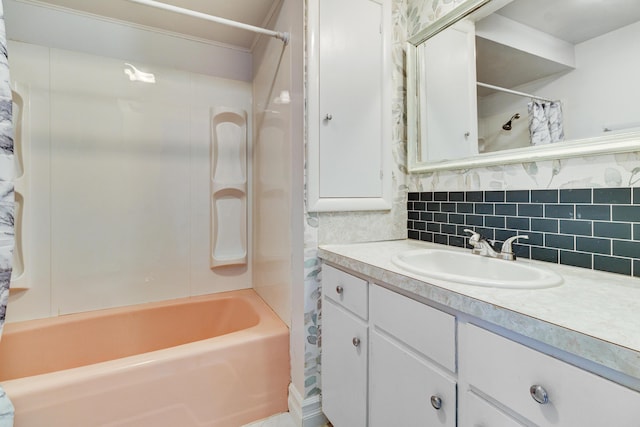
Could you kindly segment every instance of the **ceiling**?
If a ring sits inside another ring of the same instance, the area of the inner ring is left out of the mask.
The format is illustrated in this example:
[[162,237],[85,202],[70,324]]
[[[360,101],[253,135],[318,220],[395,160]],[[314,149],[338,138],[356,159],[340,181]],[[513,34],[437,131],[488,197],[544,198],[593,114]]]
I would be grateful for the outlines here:
[[[39,0],[39,2],[96,15],[163,30],[238,48],[244,50],[251,50],[258,36],[252,32],[231,27],[192,17],[178,14],[125,0]],[[281,4],[281,0],[162,0],[163,3],[260,27],[266,27],[269,21]]]
[[515,0],[496,12],[503,16],[571,43],[576,44],[609,32],[640,20],[640,0]]

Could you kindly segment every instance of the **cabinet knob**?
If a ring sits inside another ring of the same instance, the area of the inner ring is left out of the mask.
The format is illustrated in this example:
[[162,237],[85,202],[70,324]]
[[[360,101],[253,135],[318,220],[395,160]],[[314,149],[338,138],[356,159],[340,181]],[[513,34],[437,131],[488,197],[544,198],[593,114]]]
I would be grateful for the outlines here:
[[324,118],[324,120],[329,121],[333,120],[332,119],[332,114],[328,113],[327,113]]
[[433,408],[437,410],[441,409],[442,405],[442,399],[438,396],[434,396],[431,396],[430,401]]
[[344,289],[343,288],[342,286],[338,285],[337,287],[336,285],[336,290],[337,294],[342,294]]
[[356,347],[359,347],[361,342],[359,338],[358,337],[354,337],[352,340],[352,344]]
[[537,403],[542,404],[547,404],[549,401],[548,394],[547,392],[542,386],[538,385],[532,385],[530,388],[530,393],[532,397]]

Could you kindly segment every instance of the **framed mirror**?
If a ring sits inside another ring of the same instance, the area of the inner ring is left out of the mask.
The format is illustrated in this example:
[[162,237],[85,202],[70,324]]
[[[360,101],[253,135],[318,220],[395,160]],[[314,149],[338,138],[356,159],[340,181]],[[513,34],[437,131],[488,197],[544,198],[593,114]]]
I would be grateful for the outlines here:
[[636,101],[640,91],[640,57],[637,52],[640,35],[640,2],[633,0],[613,0],[605,2],[539,0],[468,0],[425,28],[409,39],[407,54],[408,169],[412,172],[463,169],[492,165],[635,151],[640,151],[640,103]]

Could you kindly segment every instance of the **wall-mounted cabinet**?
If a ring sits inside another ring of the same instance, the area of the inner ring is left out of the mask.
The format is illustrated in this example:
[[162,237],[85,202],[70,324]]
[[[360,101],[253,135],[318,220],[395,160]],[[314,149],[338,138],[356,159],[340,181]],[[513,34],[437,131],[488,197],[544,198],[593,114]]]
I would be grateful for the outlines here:
[[391,0],[312,0],[309,4],[309,51],[308,76],[309,80],[308,129],[308,211],[323,211],[387,210],[391,209],[391,63]]

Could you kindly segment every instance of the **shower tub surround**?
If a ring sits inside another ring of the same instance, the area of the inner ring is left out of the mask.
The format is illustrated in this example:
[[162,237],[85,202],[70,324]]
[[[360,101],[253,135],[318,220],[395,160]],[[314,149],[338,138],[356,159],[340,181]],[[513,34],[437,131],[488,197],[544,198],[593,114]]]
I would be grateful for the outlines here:
[[200,426],[223,427],[245,424],[287,410],[287,388],[289,381],[288,329],[252,289],[77,314],[7,324],[0,348],[0,381],[16,407],[15,426],[87,426],[91,425],[146,426]]
[[514,247],[518,257],[640,277],[640,187],[612,188],[491,191],[461,191],[409,192],[407,205],[408,213],[408,238],[459,247],[466,247],[468,234],[463,229],[473,229],[489,239],[497,241],[498,248],[504,240],[515,235],[529,235],[529,240],[520,239]]

